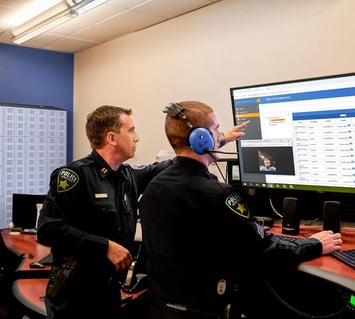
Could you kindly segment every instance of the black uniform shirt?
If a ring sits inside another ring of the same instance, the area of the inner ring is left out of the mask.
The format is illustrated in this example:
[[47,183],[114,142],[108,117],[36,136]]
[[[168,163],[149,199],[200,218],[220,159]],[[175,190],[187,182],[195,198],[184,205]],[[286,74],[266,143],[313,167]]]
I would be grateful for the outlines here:
[[139,203],[142,222],[143,238],[148,260],[148,273],[151,278],[151,290],[154,298],[167,302],[185,305],[193,308],[216,309],[221,298],[217,291],[218,283],[226,279],[227,287],[234,287],[235,283],[258,294],[258,282],[262,280],[264,272],[271,270],[276,271],[296,266],[299,262],[321,255],[321,243],[315,239],[307,239],[301,244],[287,242],[271,234],[265,235],[263,230],[255,223],[252,215],[246,204],[230,185],[218,181],[202,163],[188,158],[178,157],[174,159],[174,164],[154,178],[146,189]]
[[52,174],[50,180],[50,187],[48,195],[44,201],[38,224],[39,226],[37,235],[40,243],[51,247],[55,257],[75,255],[80,258],[90,260],[91,264],[108,262],[106,255],[108,243],[108,239],[115,241],[129,249],[133,242],[136,224],[138,218],[137,207],[138,198],[149,182],[151,178],[170,165],[170,161],[153,164],[138,168],[127,165],[121,165],[118,171],[113,171],[94,149],[91,154],[81,160],[75,161],[67,166],[56,169]]

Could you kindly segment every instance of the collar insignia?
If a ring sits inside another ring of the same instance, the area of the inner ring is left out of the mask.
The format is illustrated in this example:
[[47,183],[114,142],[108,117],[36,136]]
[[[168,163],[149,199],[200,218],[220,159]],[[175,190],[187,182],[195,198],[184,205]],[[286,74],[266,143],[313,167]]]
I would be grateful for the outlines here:
[[57,182],[57,191],[60,192],[64,192],[73,189],[78,182],[79,180],[79,176],[73,171],[67,168],[63,168],[65,169],[61,169],[58,175]]

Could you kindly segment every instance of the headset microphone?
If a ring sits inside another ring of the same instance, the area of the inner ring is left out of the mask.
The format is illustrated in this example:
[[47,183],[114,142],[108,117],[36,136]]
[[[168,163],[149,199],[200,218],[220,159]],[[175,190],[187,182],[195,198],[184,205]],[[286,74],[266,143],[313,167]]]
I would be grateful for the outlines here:
[[236,152],[226,152],[222,151],[210,150],[206,150],[206,152],[213,153],[228,154],[234,155],[238,155],[240,153]]

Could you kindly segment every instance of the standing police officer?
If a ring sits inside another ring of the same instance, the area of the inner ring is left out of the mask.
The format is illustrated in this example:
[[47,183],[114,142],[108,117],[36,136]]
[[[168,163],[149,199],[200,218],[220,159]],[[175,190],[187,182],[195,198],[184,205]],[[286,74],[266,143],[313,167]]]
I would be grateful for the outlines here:
[[40,243],[51,247],[54,258],[54,265],[47,289],[46,304],[47,318],[93,318],[118,319],[120,312],[120,272],[127,269],[132,261],[132,254],[137,216],[137,199],[152,177],[170,165],[169,161],[151,165],[138,169],[122,163],[134,156],[137,142],[139,141],[131,115],[131,110],[110,106],[101,106],[87,116],[86,133],[93,150],[91,154],[64,167],[56,169],[51,175],[49,192],[46,198],[39,218],[38,239]]

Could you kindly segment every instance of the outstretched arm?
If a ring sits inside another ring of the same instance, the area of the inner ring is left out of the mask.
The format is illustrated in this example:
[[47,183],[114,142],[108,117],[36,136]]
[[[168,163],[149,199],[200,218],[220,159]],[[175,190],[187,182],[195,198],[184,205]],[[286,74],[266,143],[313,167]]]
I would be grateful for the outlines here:
[[245,135],[246,134],[242,131],[241,130],[247,126],[250,122],[251,121],[246,121],[241,124],[234,126],[229,130],[223,134],[224,136],[225,141],[224,142],[222,141],[220,145],[220,147],[221,147],[227,143],[238,140],[239,139]]

